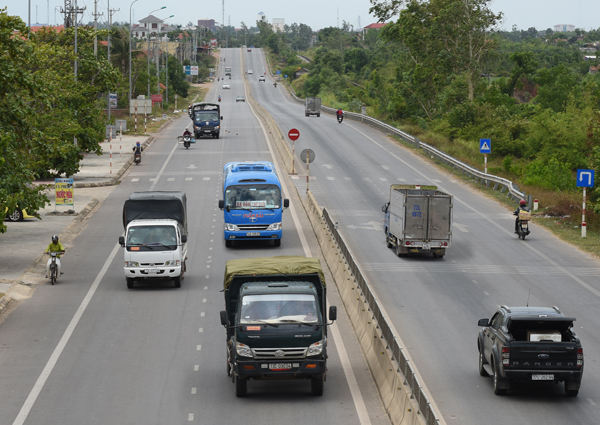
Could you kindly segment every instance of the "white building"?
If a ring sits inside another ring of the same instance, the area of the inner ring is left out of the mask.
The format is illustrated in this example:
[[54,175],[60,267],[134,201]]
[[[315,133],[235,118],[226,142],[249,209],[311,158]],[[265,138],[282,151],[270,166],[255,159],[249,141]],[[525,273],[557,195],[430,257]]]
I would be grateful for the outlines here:
[[553,27],[554,32],[574,32],[576,28],[574,25],[570,24],[558,24]]
[[257,21],[266,21],[267,18],[266,17],[265,13],[261,11],[262,12],[259,12],[257,17]]
[[148,38],[150,33],[150,36],[154,37],[157,35],[162,39],[166,39],[166,34],[171,31],[176,29],[164,23],[164,21],[150,14],[149,16],[139,21],[139,24],[133,25],[132,30],[132,35],[134,38],[143,39]]
[[273,29],[276,31],[282,32],[284,31],[285,19],[283,18],[273,18]]

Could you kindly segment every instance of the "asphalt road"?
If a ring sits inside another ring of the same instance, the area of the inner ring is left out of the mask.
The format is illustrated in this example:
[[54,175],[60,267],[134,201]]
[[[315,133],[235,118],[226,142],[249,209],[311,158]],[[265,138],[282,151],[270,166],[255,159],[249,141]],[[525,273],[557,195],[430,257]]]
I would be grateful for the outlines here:
[[[223,127],[220,139],[202,138],[187,151],[175,139],[191,121],[185,116],[167,127],[144,153],[141,166],[132,168],[89,219],[87,225],[62,261],[63,277],[56,286],[40,285],[31,298],[20,303],[0,324],[0,424],[73,424],[165,424],[188,423],[217,424],[243,423],[247,424],[314,423],[343,424],[389,424],[376,390],[342,307],[330,341],[329,371],[323,398],[311,396],[309,381],[249,382],[249,397],[242,399],[234,398],[232,381],[225,374],[225,332],[219,322],[219,311],[223,309],[222,280],[225,261],[234,258],[293,254],[318,256],[318,245],[293,191],[287,191],[293,206],[284,213],[284,235],[280,249],[269,243],[247,243],[226,250],[222,235],[222,212],[216,207],[221,195],[221,170],[225,163],[235,160],[273,160],[262,129],[246,103],[235,103],[235,97],[243,92],[239,50],[226,50],[222,53],[234,70],[230,90],[223,91],[215,84],[205,100],[214,101],[221,92]],[[127,290],[122,267],[123,249],[116,243],[123,230],[121,216],[123,202],[131,192],[145,190],[182,190],[188,194],[189,246],[188,271],[180,289],[173,289],[171,282],[153,282]],[[341,306],[334,285],[330,285],[329,304]]]
[[[310,188],[320,205],[327,207],[344,236],[411,355],[445,422],[473,425],[488,424],[600,424],[600,372],[597,357],[600,350],[600,317],[597,313],[600,305],[600,264],[598,260],[560,241],[534,224],[526,241],[520,241],[514,233],[514,218],[507,208],[473,190],[458,178],[435,167],[427,160],[368,126],[347,119],[340,125],[332,115],[305,117],[303,107],[288,97],[282,87],[274,88],[272,78],[260,84],[257,79],[250,79],[254,97],[275,119],[285,135],[292,128],[299,129],[300,137],[295,146],[296,153],[308,147],[316,152],[316,159],[310,166]],[[577,398],[566,398],[562,385],[515,385],[506,397],[493,395],[491,378],[480,377],[477,368],[477,319],[491,316],[500,304],[533,306],[558,306],[567,315],[577,317],[576,330],[584,346],[585,366],[582,388]],[[442,260],[429,256],[398,258],[385,244],[381,207],[389,199],[389,188],[392,183],[433,184],[455,196],[453,245]],[[266,69],[265,59],[258,48],[251,53],[244,53],[248,67],[255,71]],[[306,190],[306,181],[303,167],[294,181],[299,190]]]

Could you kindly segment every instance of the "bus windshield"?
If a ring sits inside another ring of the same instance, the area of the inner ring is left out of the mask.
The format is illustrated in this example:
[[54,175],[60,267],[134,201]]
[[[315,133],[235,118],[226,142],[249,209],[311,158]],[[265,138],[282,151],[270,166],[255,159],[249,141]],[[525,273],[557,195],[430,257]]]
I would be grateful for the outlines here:
[[281,192],[278,186],[270,184],[255,184],[251,185],[233,185],[226,188],[225,195],[225,204],[228,209],[277,209],[281,208]]

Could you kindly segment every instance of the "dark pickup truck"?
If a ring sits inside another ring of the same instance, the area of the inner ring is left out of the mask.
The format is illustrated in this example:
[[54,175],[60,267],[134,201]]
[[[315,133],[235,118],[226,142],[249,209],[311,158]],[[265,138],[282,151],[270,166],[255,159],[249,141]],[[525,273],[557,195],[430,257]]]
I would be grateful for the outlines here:
[[509,307],[502,305],[491,319],[480,319],[478,325],[484,328],[479,331],[477,344],[479,353],[479,372],[481,376],[493,376],[494,394],[505,395],[512,381],[544,382],[564,382],[566,396],[577,396],[581,383],[583,371],[583,350],[579,339],[572,328],[575,318],[564,316],[557,307],[548,308],[534,307]]

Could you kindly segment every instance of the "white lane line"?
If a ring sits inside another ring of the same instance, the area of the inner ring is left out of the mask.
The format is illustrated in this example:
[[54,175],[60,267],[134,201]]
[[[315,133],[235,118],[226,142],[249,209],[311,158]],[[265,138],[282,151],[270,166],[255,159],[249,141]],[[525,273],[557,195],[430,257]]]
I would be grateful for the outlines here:
[[189,422],[194,421],[194,415],[193,413],[189,413],[188,416],[188,420]]
[[104,276],[109,268],[121,245],[117,244],[113,249],[80,305],[48,361],[29,394],[13,424],[14,425],[23,425],[53,369],[57,363],[62,353],[82,316],[90,302]]
[[328,176],[327,179],[331,181],[335,180],[335,178],[330,176]]
[[590,403],[590,404],[595,406],[597,404],[590,398],[585,399]]
[[485,291],[484,290],[484,294],[487,296],[489,296],[489,293]]
[[138,182],[139,180],[139,178],[134,178],[130,181],[134,182]]
[[172,182],[175,181],[175,178],[168,178],[167,180],[168,182]]
[[[351,393],[358,416],[361,425],[371,425],[371,423],[365,403],[351,365],[345,346],[335,322],[330,327],[335,346],[343,368]],[[290,211],[306,257],[312,257],[311,251],[292,202],[290,204]],[[251,107],[251,110],[257,119],[261,127],[272,158],[278,175],[283,175],[279,167],[266,130],[261,121]],[[281,179],[281,184],[285,194],[289,193],[287,186],[286,179]],[[329,300],[325,301],[329,304]]]
[[167,166],[170,160],[178,146],[178,144],[174,144],[173,148],[164,163],[155,179],[151,179],[153,182],[149,190],[153,191],[155,187]]
[[353,180],[349,177],[344,177],[344,180],[349,181]]
[[379,178],[380,181],[385,182],[389,180],[386,178]]
[[197,351],[201,351],[201,345],[197,345],[196,349]]
[[206,316],[205,315],[205,312],[201,312],[200,315],[202,317]]
[[[207,290],[208,288],[208,286],[204,286],[204,290]],[[207,277],[208,279],[208,276]]]
[[194,179],[191,177],[187,177],[186,176],[185,181],[191,181]]
[[191,390],[191,394],[196,394],[197,392],[197,387],[192,387]]
[[202,333],[203,332],[203,328],[199,328],[199,333]]
[[209,177],[203,177],[204,182],[205,181],[208,181],[212,179]]
[[194,365],[194,371],[199,371],[199,365]]
[[203,301],[201,302],[206,303],[207,299],[203,299]]

